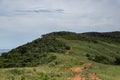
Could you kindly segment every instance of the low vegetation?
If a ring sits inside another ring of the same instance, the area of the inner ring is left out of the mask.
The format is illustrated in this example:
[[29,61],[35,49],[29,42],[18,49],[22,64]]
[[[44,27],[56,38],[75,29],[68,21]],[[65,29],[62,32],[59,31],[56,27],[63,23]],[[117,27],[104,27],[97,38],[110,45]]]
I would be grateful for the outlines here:
[[[84,71],[83,70],[84,74],[94,73],[103,80],[119,80],[120,78],[119,76],[120,72],[119,73],[120,67],[120,32],[112,32],[100,33],[96,32],[77,34],[79,33],[67,32],[55,32],[47,34],[46,34],[42,36],[42,38],[37,39],[31,42],[13,49],[9,52],[7,53],[3,53],[1,57],[0,58],[0,68],[1,66],[0,73],[0,80],[66,80],[69,78],[73,77],[77,74],[68,70],[73,67],[81,67],[83,63],[84,64],[89,62],[93,64],[89,71]],[[15,68],[15,67],[19,67],[20,68]],[[64,53],[67,52],[67,54]]]

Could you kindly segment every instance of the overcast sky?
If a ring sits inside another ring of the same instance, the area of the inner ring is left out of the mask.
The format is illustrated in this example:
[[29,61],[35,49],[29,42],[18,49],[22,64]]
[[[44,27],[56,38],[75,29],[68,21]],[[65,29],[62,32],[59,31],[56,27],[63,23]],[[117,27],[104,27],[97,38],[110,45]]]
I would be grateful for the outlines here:
[[0,48],[14,48],[20,45],[33,40],[41,36],[41,34],[48,33],[54,31],[67,31],[78,32],[78,33],[82,32],[97,31],[101,32],[105,31],[120,31],[120,0],[0,0]]

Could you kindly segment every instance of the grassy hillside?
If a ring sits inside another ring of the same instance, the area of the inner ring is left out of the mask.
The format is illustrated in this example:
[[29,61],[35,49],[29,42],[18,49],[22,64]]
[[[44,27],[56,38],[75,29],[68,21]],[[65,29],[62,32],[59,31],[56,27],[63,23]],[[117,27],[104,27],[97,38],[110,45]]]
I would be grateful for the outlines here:
[[[96,80],[91,78],[91,75],[94,74],[102,80],[119,80],[120,78],[119,73],[120,75],[120,65],[119,67],[120,61],[120,32],[100,33],[95,33],[97,32],[91,33],[86,33],[80,34],[68,32],[55,32],[53,33],[47,34],[42,36],[42,38],[35,40],[32,42],[16,48],[7,53],[4,53],[0,58],[1,60],[0,65],[1,63],[0,76],[0,80],[72,80],[75,76],[80,74],[80,78],[81,77],[87,80],[87,78],[90,80]],[[79,68],[83,70],[80,72],[76,72],[73,70],[71,70],[75,68]],[[34,66],[32,67],[29,66]],[[10,67],[15,67],[13,68]]]

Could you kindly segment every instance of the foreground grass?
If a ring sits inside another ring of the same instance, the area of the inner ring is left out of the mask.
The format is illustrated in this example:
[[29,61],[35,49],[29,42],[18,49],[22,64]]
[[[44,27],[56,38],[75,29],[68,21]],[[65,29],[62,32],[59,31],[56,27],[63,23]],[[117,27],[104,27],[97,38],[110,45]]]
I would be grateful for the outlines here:
[[36,67],[32,67],[18,68],[14,68],[0,69],[0,80],[67,80],[67,78],[73,76],[74,74],[74,73],[68,70],[64,71],[64,70],[74,66],[80,66],[81,64],[81,63],[77,58],[73,57],[70,55],[58,54],[54,53],[50,53],[50,54],[58,56],[56,57],[58,58],[54,61],[48,64],[43,65]]
[[[27,68],[28,67],[24,68],[17,68],[1,69],[0,72],[0,80],[66,80],[70,77],[75,75],[76,74],[70,71],[63,71],[63,69],[52,67],[51,67],[44,65],[45,66],[37,67],[33,67],[29,68],[31,67]],[[120,75],[120,67],[118,66],[111,66],[109,65],[97,64],[95,62],[94,66],[91,71],[97,74],[101,79],[102,80],[119,80],[120,78],[119,73]]]
[[119,80],[120,78],[120,66],[111,65],[107,65],[98,63],[94,63],[94,66],[92,70],[93,70],[93,72],[97,73],[99,77],[101,77],[102,80]]
[[49,66],[44,66],[44,68],[42,67],[26,68],[16,68],[8,69],[4,69],[0,71],[0,80],[67,80],[67,77],[72,75],[71,74],[70,72],[66,72],[62,73],[58,72],[57,69],[54,68],[54,71],[53,69],[48,67]]

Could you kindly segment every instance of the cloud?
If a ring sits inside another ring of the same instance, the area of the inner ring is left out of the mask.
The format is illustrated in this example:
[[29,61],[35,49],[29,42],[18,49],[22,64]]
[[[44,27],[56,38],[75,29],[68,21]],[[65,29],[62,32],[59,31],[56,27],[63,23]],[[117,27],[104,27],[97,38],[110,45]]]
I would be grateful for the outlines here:
[[[50,32],[55,31],[61,31],[59,30],[66,31],[82,32],[95,31],[107,31],[120,30],[120,9],[119,11],[120,5],[120,0],[68,0],[70,1],[66,0],[0,0],[0,33],[1,31],[0,38],[0,47],[2,48],[3,45],[7,47],[11,47],[16,47],[16,45],[19,45],[36,38],[40,36],[41,34]],[[11,44],[8,46],[7,45],[7,44]]]
[[47,9],[34,9],[30,10],[15,10],[15,12],[22,13],[63,13],[65,11],[62,9],[55,9],[51,10]]

